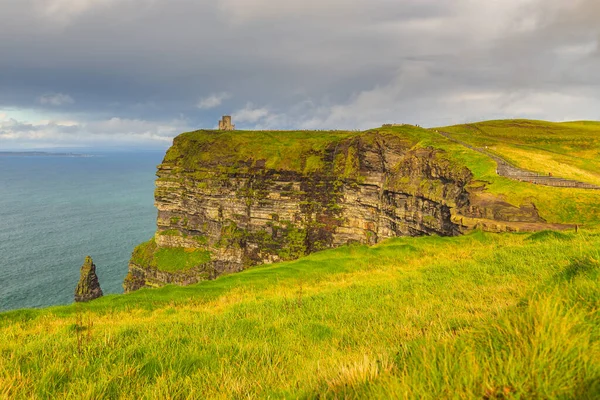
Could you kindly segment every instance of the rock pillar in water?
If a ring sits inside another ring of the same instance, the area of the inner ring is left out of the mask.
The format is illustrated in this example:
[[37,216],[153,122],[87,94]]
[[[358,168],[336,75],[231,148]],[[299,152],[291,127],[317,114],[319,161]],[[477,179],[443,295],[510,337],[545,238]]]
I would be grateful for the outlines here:
[[86,302],[104,296],[100,286],[96,272],[96,268],[91,257],[87,256],[84,263],[81,268],[80,277],[75,293],[75,302]]

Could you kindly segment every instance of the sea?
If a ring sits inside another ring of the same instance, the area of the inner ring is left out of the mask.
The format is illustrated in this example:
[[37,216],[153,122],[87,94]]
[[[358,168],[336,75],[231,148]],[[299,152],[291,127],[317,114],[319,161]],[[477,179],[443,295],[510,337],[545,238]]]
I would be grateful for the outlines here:
[[72,303],[81,265],[88,254],[93,258],[104,294],[123,293],[122,283],[127,273],[128,261],[135,246],[151,238],[154,232],[157,212],[153,204],[153,193],[156,168],[164,156],[164,151],[143,151],[137,152],[103,152],[80,154],[50,154],[0,153],[0,311],[24,308],[42,307]]

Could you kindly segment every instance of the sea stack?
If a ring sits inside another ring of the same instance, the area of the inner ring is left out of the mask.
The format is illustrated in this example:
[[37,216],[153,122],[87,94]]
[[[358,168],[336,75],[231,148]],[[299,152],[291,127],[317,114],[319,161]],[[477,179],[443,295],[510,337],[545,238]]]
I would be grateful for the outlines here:
[[75,302],[86,302],[104,296],[100,286],[96,272],[96,267],[91,257],[87,256],[81,268],[80,277],[75,293]]

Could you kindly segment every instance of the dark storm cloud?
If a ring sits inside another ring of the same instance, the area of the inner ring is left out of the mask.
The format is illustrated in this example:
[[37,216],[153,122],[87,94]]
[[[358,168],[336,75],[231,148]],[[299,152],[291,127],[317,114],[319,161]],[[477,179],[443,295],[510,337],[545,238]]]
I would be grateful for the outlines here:
[[[363,128],[394,120],[433,125],[491,118],[520,116],[558,120],[573,118],[598,119],[600,69],[598,52],[600,3],[595,0],[568,2],[553,0],[509,0],[504,2],[396,0],[41,0],[0,0],[0,139],[10,136],[13,144],[35,144],[43,131],[44,141],[85,142],[87,136],[114,138],[126,135],[145,141],[162,140],[184,129],[214,125],[219,113],[233,113],[240,127],[305,128]],[[15,124],[36,126],[26,135]]]
[[[312,92],[340,81],[360,80],[366,89],[376,82],[375,76],[391,71],[401,59],[390,54],[391,37],[375,29],[381,24],[425,17],[428,8],[418,2],[408,3],[400,9],[395,2],[383,2],[379,8],[363,1],[333,3],[329,8],[317,2],[298,2],[301,7],[279,6],[278,2],[232,1],[87,1],[88,6],[74,6],[82,1],[17,1],[8,5],[23,20],[20,26],[4,25],[0,33],[11,39],[0,43],[0,52],[11,56],[1,58],[3,86],[26,95],[17,96],[25,103],[38,92],[55,91],[71,93],[84,101],[97,102],[104,100],[132,102],[158,98],[178,103],[191,100],[200,94],[216,90],[243,92],[249,100],[267,100],[275,93],[306,90]],[[428,13],[435,16],[438,12],[434,9]],[[34,10],[30,13],[22,13],[23,9]]]

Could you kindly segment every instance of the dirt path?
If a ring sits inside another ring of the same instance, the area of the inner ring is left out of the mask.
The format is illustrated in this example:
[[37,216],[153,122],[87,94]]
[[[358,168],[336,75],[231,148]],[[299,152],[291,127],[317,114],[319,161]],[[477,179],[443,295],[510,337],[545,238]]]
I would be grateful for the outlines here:
[[567,179],[545,175],[520,168],[512,164],[506,160],[485,150],[485,149],[473,146],[467,143],[454,138],[450,134],[446,132],[434,130],[439,134],[454,142],[458,143],[466,147],[479,152],[493,159],[497,164],[497,174],[510,179],[541,185],[557,187],[562,187],[597,190],[600,190],[600,186],[574,180]]

